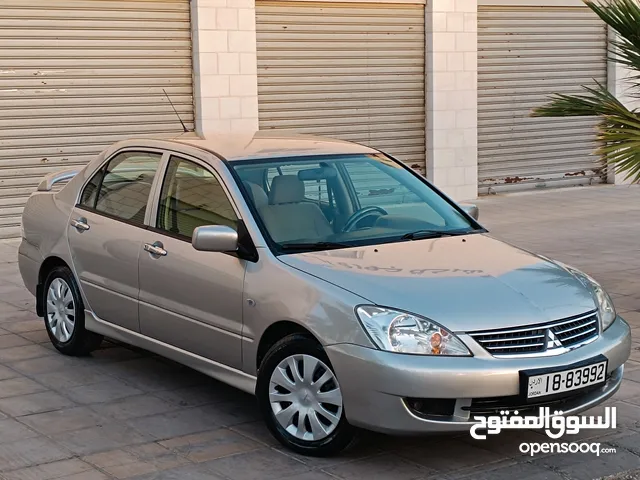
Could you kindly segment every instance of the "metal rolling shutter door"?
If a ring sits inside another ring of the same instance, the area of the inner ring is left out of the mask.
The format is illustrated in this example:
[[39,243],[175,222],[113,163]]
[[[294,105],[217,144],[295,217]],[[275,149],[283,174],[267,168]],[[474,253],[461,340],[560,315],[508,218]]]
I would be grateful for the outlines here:
[[42,177],[50,172],[86,163],[105,147],[120,139],[137,136],[173,136],[183,131],[162,90],[165,89],[188,127],[193,126],[190,17],[189,0],[179,0],[3,0],[0,4],[0,172],[0,239],[19,236],[19,222],[24,203]]
[[292,129],[302,133],[319,134],[357,142],[385,150],[421,173],[425,173],[425,62],[424,5],[398,4],[277,2],[257,0],[258,85],[260,129]]
[[533,188],[539,186],[598,183],[602,181],[598,159],[594,154],[597,119],[590,117],[556,118],[529,118],[532,108],[543,104],[552,93],[581,93],[581,85],[593,85],[593,79],[606,85],[607,78],[607,34],[605,24],[587,7],[512,7],[502,6],[479,6],[479,97],[478,101],[479,179],[480,192],[495,189]]

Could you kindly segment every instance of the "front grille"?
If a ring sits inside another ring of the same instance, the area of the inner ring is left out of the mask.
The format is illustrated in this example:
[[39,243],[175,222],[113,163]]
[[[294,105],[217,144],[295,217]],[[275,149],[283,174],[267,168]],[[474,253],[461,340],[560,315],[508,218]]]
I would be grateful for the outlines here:
[[513,328],[470,333],[471,337],[475,340],[492,355],[501,356],[529,354],[541,353],[556,348],[569,348],[598,336],[598,319],[597,312],[593,311],[585,314],[544,324],[518,328]]

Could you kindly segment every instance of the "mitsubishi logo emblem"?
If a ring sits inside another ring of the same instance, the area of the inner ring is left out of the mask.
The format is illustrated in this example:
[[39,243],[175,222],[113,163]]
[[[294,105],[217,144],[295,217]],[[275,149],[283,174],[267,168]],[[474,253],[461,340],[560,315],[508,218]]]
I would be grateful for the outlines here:
[[553,332],[549,329],[547,331],[547,350],[562,347],[562,343],[560,341]]

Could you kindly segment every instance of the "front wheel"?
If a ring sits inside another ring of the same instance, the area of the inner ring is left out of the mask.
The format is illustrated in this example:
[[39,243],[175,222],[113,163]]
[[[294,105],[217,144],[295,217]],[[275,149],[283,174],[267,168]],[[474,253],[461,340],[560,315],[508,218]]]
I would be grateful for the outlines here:
[[301,334],[294,334],[282,339],[269,350],[260,368],[257,384],[256,392],[259,403],[269,430],[278,441],[293,451],[310,456],[327,456],[338,453],[350,445],[355,437],[355,431],[348,423],[345,416],[341,389],[329,360],[321,345],[313,339]]

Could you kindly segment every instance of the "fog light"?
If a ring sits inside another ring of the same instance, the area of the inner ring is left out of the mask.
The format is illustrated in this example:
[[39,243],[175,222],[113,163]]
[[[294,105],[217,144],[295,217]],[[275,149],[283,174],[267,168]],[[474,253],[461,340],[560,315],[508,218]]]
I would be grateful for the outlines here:
[[425,417],[448,417],[453,416],[455,408],[456,400],[454,399],[443,399],[421,398],[404,398],[405,403],[411,412],[418,416]]

